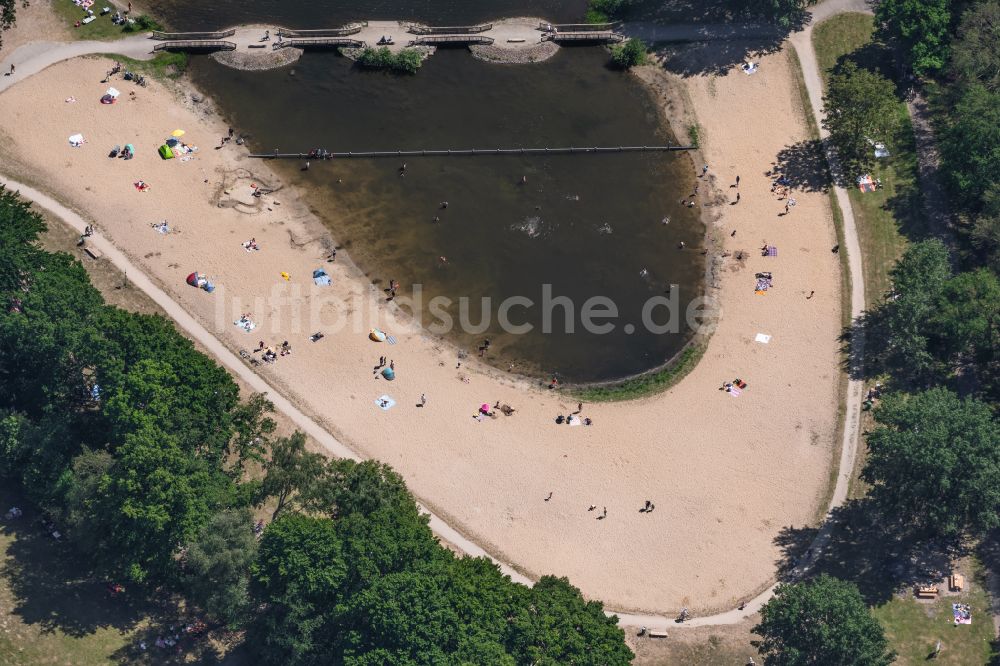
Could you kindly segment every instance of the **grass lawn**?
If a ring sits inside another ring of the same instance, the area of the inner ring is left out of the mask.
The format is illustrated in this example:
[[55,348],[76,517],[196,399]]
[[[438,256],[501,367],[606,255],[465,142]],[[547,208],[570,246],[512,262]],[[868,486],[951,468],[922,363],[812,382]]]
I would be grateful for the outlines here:
[[4,511],[15,505],[24,508],[24,515],[16,521],[4,523],[0,532],[0,663],[13,665],[58,664],[108,664],[120,657],[132,634],[140,625],[127,602],[109,599],[99,584],[80,568],[72,551],[46,534],[34,522],[35,514],[12,493],[2,492],[0,498]]
[[[95,40],[108,41],[118,39],[135,33],[125,31],[121,25],[115,25],[112,21],[116,8],[112,3],[96,0],[92,8],[97,19],[88,24],[74,27],[75,23],[87,17],[86,12],[69,0],[51,0],[53,11],[58,18],[65,20],[67,26],[75,38],[81,40]],[[111,7],[112,11],[102,16],[100,12],[105,6]],[[133,13],[131,17],[135,18],[137,14]]]
[[[923,663],[933,650],[937,641],[941,640],[942,650],[933,663],[944,665],[967,666],[987,664],[992,657],[993,624],[989,612],[989,600],[981,584],[975,584],[959,595],[942,597],[933,602],[924,602],[911,598],[902,599],[898,598],[875,609],[874,614],[882,624],[892,647],[898,654],[898,665]],[[973,625],[954,625],[951,603],[964,603],[970,606],[973,616]]]
[[[882,180],[884,189],[862,194],[855,186],[848,189],[858,230],[866,289],[866,303],[869,307],[880,302],[889,287],[888,273],[909,242],[924,237],[925,224],[917,179],[917,160],[913,133],[905,103],[900,101],[898,111],[901,121],[897,134],[888,144],[892,157],[878,161],[871,175]],[[826,73],[845,57],[853,59],[862,67],[875,68],[889,74],[888,54],[872,43],[873,23],[870,15],[850,13],[835,16],[817,25],[813,32],[813,43],[821,70]]]

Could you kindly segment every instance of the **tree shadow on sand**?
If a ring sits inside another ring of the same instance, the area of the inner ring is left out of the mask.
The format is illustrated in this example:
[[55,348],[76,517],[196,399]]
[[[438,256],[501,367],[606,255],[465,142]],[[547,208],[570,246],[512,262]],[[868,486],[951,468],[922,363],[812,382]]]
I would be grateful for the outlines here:
[[801,192],[827,192],[830,186],[831,178],[820,140],[810,139],[798,142],[779,151],[770,171],[766,175],[776,177],[781,174],[792,189]]
[[[781,549],[782,555],[777,562],[778,577],[781,582],[793,582],[825,573],[856,584],[865,600],[873,606],[887,601],[901,589],[940,580],[947,574],[954,559],[969,554],[958,540],[928,539],[923,535],[915,533],[899,521],[887,519],[871,499],[850,500],[828,516],[824,529],[829,530],[830,538],[819,550],[811,553],[812,544],[818,532],[816,528],[784,528],[774,540]],[[805,567],[801,566],[806,562],[812,563]]]

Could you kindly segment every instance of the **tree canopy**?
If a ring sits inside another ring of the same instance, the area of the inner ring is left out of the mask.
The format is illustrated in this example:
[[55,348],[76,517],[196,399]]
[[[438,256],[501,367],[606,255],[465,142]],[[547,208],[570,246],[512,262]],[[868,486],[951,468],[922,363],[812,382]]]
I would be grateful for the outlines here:
[[773,598],[762,608],[760,623],[752,629],[762,639],[753,642],[762,656],[766,666],[811,666],[815,664],[885,666],[895,661],[895,655],[889,649],[882,627],[870,613],[855,585],[824,574],[813,580],[799,583],[779,585]]
[[896,97],[894,84],[879,73],[859,68],[854,61],[847,61],[830,76],[827,93],[824,99],[824,127],[831,133],[831,139],[838,148],[842,159],[852,168],[863,168],[875,160],[871,142],[888,141],[899,126],[899,103]]
[[875,7],[875,25],[885,37],[899,45],[905,54],[915,74],[922,75],[940,70],[946,63],[952,18],[952,0],[880,0]]
[[790,27],[802,19],[805,9],[809,6],[816,4],[818,0],[735,0],[736,7],[744,13],[754,17],[760,17],[778,24],[784,27]]
[[934,535],[953,536],[966,532],[980,534],[1000,524],[1000,429],[988,405],[974,399],[962,399],[947,389],[935,388],[913,395],[889,395],[874,414],[879,427],[867,435],[869,455],[861,477],[873,486],[870,493],[887,517]]
[[972,4],[962,16],[957,32],[957,37],[952,46],[951,69],[952,73],[968,82],[980,82],[987,90],[996,91],[1000,86],[1000,0],[987,0]]
[[211,618],[216,619],[234,628],[242,625],[249,616],[250,608],[249,586],[250,578],[250,569],[256,558],[257,544],[249,512],[245,509],[235,510],[229,509],[216,514],[202,526],[193,540],[187,544],[183,560],[184,572],[184,587],[189,599],[204,610]]

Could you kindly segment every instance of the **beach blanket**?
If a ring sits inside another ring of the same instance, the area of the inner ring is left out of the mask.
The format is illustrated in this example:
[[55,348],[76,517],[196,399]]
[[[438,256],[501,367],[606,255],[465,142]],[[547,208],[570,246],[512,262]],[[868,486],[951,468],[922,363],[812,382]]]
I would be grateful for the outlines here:
[[249,319],[245,318],[242,318],[234,322],[233,321],[234,325],[242,329],[246,333],[250,332],[256,328],[256,323]]
[[741,395],[742,391],[741,389],[735,386],[733,386],[727,391],[733,398],[738,397]]
[[386,337],[386,341],[389,345],[393,345],[397,344],[397,339],[393,336],[390,335]]
[[377,407],[383,411],[387,411],[396,405],[396,401],[387,394],[381,396],[374,401]]
[[870,174],[865,174],[857,179],[858,187],[862,193],[869,192],[873,192],[877,189],[875,183]]
[[765,292],[770,288],[771,284],[771,279],[767,278],[757,278],[756,283],[755,292]]
[[952,604],[954,620],[955,625],[963,624],[968,625],[972,624],[971,608],[966,604]]
[[755,339],[756,342],[764,344],[768,344],[771,338],[771,335],[761,333],[757,333]]
[[569,426],[578,426],[582,425],[582,421],[579,416],[575,415],[570,415],[567,420]]
[[777,256],[778,252],[777,248],[774,246],[767,246],[765,251],[764,256],[773,257]]

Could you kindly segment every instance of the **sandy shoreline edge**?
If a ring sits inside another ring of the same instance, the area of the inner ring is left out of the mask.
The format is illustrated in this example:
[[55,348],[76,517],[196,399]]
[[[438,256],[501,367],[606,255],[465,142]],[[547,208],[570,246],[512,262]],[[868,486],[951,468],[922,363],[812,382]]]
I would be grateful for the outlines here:
[[[527,400],[533,403],[531,409],[525,409],[519,406],[519,414],[517,418],[521,418],[526,412],[530,419],[532,412],[542,417],[537,422],[542,423],[547,420],[544,416],[545,413],[555,413],[555,410],[566,407],[566,405],[559,405],[564,399],[564,397],[548,395],[532,388],[532,382],[517,382],[502,374],[498,377],[493,377],[490,372],[478,367],[477,371],[472,378],[478,383],[481,381],[489,385],[486,390],[491,393],[502,388],[511,401],[523,401]],[[175,286],[172,288],[169,286],[174,284],[173,275],[160,265],[151,265],[162,263],[161,261],[145,257],[140,258],[141,251],[134,248],[141,248],[148,245],[149,238],[143,235],[143,233],[150,233],[148,229],[143,230],[140,226],[135,224],[135,219],[131,219],[132,224],[124,223],[106,223],[99,217],[97,213],[92,213],[103,229],[107,229],[109,235],[115,239],[116,244],[132,249],[129,253],[140,265],[145,264],[150,264],[150,274],[155,275],[163,286],[169,291],[174,291],[179,288]],[[293,221],[296,226],[290,237],[305,241],[304,244],[299,245],[299,249],[292,252],[303,252],[312,253],[312,258],[313,262],[318,261],[317,256],[320,252],[322,242],[315,233],[329,233],[319,220],[313,220],[316,224],[320,225],[321,229],[311,228],[308,218],[304,216],[299,217],[300,211],[295,211],[288,220],[289,227]],[[432,370],[434,365],[433,360],[451,357],[454,358],[452,352],[445,349],[435,349],[441,346],[441,341],[435,338],[428,339],[422,331],[415,331],[411,330],[407,323],[394,316],[390,313],[383,313],[393,321],[393,325],[398,330],[406,330],[409,337],[415,342],[429,353],[433,361],[425,365]],[[520,526],[513,529],[505,529],[501,526],[503,521],[498,525],[494,519],[492,526],[481,528],[478,532],[475,528],[468,531],[476,540],[486,544],[498,543],[502,541],[509,541],[513,538],[516,541],[524,540],[527,541],[532,537],[525,536],[515,536],[515,533],[522,529]],[[347,441],[353,441],[352,433],[357,430],[359,416],[349,416],[347,420],[349,421],[345,426],[341,427],[339,419],[335,416],[331,416],[324,414],[323,420],[325,425],[331,428],[332,431],[342,435],[343,439]],[[276,371],[268,376],[268,380],[283,386],[284,391],[292,395],[296,394],[296,386],[300,387],[298,390],[301,391],[301,384],[298,380],[298,372],[305,369],[296,367],[289,372],[287,378],[283,368],[280,374]],[[215,312],[207,311],[203,303],[199,303],[190,298],[194,295],[184,292],[182,289],[179,294],[187,309],[197,315],[201,315],[200,318],[211,320],[211,316]],[[616,415],[609,413],[606,415],[596,416],[595,419],[602,428],[606,422],[611,424],[622,425],[626,424],[635,412],[636,406],[628,406],[623,419],[618,417],[623,415]],[[587,593],[593,596],[605,598],[608,602],[609,607],[622,608],[627,608],[633,604],[624,604],[612,599],[614,597],[622,598],[621,590],[616,594],[603,594],[595,588],[594,584],[582,585]],[[57,191],[61,194],[74,190],[74,187],[61,188],[57,185],[68,182],[57,178],[49,178],[44,168],[39,169],[29,166],[28,171],[36,171],[37,182],[48,182],[57,187]],[[450,519],[454,519],[456,525],[467,525],[474,521],[470,521],[468,507],[462,508],[462,502],[460,501],[455,505],[461,508],[457,511],[453,512],[447,511],[441,511],[441,516],[446,516]],[[542,562],[542,564],[533,566],[529,564],[523,568],[527,571],[541,571],[546,572],[552,569],[551,563],[555,560],[550,560],[549,564],[543,564],[548,558],[544,556],[540,557],[536,556],[530,556],[524,559],[529,562],[533,561],[538,562]],[[536,433],[533,437],[531,434],[536,426],[532,426],[532,429],[526,430],[520,427],[516,430],[521,434],[527,435],[526,440],[526,444],[530,447],[533,440],[536,446],[540,445],[544,447],[547,439],[543,434],[540,438]],[[456,497],[454,493],[444,492],[446,498],[439,501],[431,495],[430,501],[427,502],[427,505],[436,509],[440,509],[446,506],[452,506],[452,502]],[[514,518],[514,522],[527,522],[537,510],[534,508],[518,507],[512,512],[518,516]],[[392,450],[384,446],[372,443],[371,447],[377,457],[381,457],[390,463],[395,464],[391,458]],[[428,466],[418,464],[411,460],[406,460],[405,464],[410,465],[412,474],[419,478],[428,474],[431,471],[425,468]],[[597,489],[599,494],[601,484],[598,478],[600,474],[579,475],[582,477],[594,477],[592,478],[584,478],[582,483],[589,484],[590,488],[589,492]],[[588,453],[589,469],[598,471],[601,467],[600,455],[592,451]],[[90,211],[101,208],[101,206],[81,205],[78,199],[81,196],[85,198],[90,195],[77,195],[71,195],[72,202],[77,209]],[[229,238],[227,234],[220,236],[216,234],[211,235],[217,241],[226,244],[235,244],[243,238]],[[460,396],[463,392],[460,385],[456,390],[452,390],[442,384],[441,391],[442,395],[451,395]],[[485,479],[479,479],[484,482],[480,484],[472,483],[468,484],[473,487],[479,485],[489,491],[495,492],[498,484],[485,482]],[[463,465],[463,469],[474,469],[479,468],[479,477],[489,473],[489,467],[485,466],[481,468],[475,464]],[[503,444],[500,442],[495,442],[496,438],[487,436],[485,440],[481,437],[473,437],[481,444],[490,445]],[[283,208],[288,205],[288,199],[293,197],[292,193],[295,188],[289,188],[281,195]],[[232,334],[225,336],[230,348],[234,348],[233,343],[240,344],[239,339]],[[154,192],[162,187],[161,183],[169,176],[163,175],[158,175],[158,180],[154,182]],[[174,253],[170,256],[181,259],[185,256],[180,247],[170,248]],[[432,430],[424,435],[431,437],[431,440],[437,439],[433,426],[425,426],[420,430]],[[503,554],[500,559],[505,559],[509,561],[520,561],[516,557],[504,557],[506,548],[499,548],[494,551]],[[634,606],[637,608],[651,609],[656,607],[663,608],[660,604],[645,604]],[[202,117],[202,121],[207,125],[218,125],[218,118],[213,120],[208,118]],[[361,351],[367,345],[362,344],[353,346],[359,351],[358,355],[365,354],[371,355],[371,350],[366,352]],[[720,599],[715,605],[706,604],[704,608],[725,606],[728,602]],[[577,537],[572,537],[568,535],[559,535],[560,537],[565,536],[564,545],[568,546],[570,542],[576,541]],[[54,149],[57,144],[62,144],[63,137],[56,131],[57,139],[49,149]],[[343,271],[343,277],[349,277],[349,272],[339,266],[341,259],[341,255],[338,255],[338,271]],[[266,175],[266,171],[254,167],[253,174],[260,173],[266,179],[271,179]],[[305,411],[319,414],[321,410],[316,410],[315,405],[309,404],[310,408]],[[247,221],[237,218],[232,225],[237,229],[241,228],[239,223]],[[41,122],[42,125],[48,124],[53,129],[59,124],[56,122],[48,123],[44,118]],[[695,515],[688,515],[686,522],[699,522]],[[759,571],[756,577],[758,582],[755,587],[759,588],[763,585],[765,588],[767,584],[760,582]],[[539,524],[544,524],[552,525],[551,518],[539,520]],[[571,575],[571,580],[580,585],[580,576],[575,575]],[[369,454],[369,447],[363,446],[358,450],[365,454]],[[549,529],[533,530],[536,535],[544,534]],[[638,401],[641,403],[645,403],[638,406],[640,410],[649,406],[647,401]],[[694,608],[699,607],[699,601],[692,601],[689,605]],[[270,245],[274,245],[278,241],[272,233]],[[704,368],[697,368],[695,374],[705,374]],[[667,560],[672,559],[671,554],[663,551],[663,555]],[[415,493],[422,497],[427,496],[414,487]],[[359,277],[364,280],[359,271],[355,268],[355,278]],[[356,381],[350,385],[352,390],[360,386]],[[484,453],[485,459],[489,460],[493,458],[492,454]],[[183,187],[192,188],[193,182],[186,182]],[[135,207],[128,204],[120,207],[134,210]],[[410,482],[411,476],[405,470],[401,470]],[[640,434],[633,428],[626,427],[625,431],[632,430],[636,435]],[[255,285],[257,288],[263,286],[262,281],[258,280]],[[18,137],[11,136],[13,143],[18,144]],[[498,506],[502,506],[503,500],[498,503],[495,500],[492,504]],[[65,72],[59,72],[59,81],[64,81],[62,76]],[[298,273],[303,273],[305,267],[299,266]],[[680,554],[678,559],[683,560],[688,556]],[[44,72],[40,77],[44,76],[48,77],[51,72]],[[718,356],[710,356],[709,360],[715,359],[718,362]],[[557,440],[562,440],[562,433],[561,431],[557,437]],[[193,252],[196,255],[208,256],[204,253]],[[367,363],[362,359],[359,366],[363,366]],[[595,578],[605,578],[608,576],[596,575]],[[431,485],[440,484],[441,480],[431,483]],[[602,584],[596,584],[597,589],[605,586]],[[556,463],[549,462],[547,467],[551,467]],[[545,484],[544,475],[539,483]],[[233,283],[240,282],[240,279],[233,279]],[[587,567],[582,568],[576,567],[581,571],[585,571]],[[11,92],[17,92],[17,86],[10,91]],[[58,153],[62,154],[64,148],[60,148]],[[468,398],[464,398],[464,402],[471,402]],[[710,160],[712,156],[708,155],[705,160]],[[279,179],[275,176],[274,181],[279,183]],[[141,217],[144,215],[136,214],[135,218]],[[279,229],[278,238],[283,235]],[[487,536],[493,530],[494,536]],[[100,150],[92,146],[90,150]],[[187,228],[184,228],[184,234],[188,233]],[[19,120],[22,124],[25,122],[23,118]],[[558,533],[562,530],[556,529],[554,533]],[[630,555],[627,548],[625,556]],[[54,111],[58,111],[61,109],[57,106]],[[228,235],[236,232],[229,230]],[[29,81],[21,85],[29,84],[33,82]],[[236,168],[243,168],[242,163]],[[165,274],[171,276],[168,278],[163,277]],[[18,145],[19,148],[24,149],[24,146]],[[27,158],[24,163],[31,162]],[[647,531],[643,528],[639,528],[643,532]],[[62,67],[60,64],[53,69]],[[460,457],[462,452],[456,452]],[[121,197],[124,196],[120,194],[115,197]],[[527,395],[523,395],[528,388]],[[506,499],[510,499],[509,492]],[[557,573],[564,573],[561,571],[554,571]],[[631,469],[634,473],[634,464]],[[214,177],[215,172],[209,176]],[[142,195],[134,194],[133,197]],[[8,158],[2,161],[10,161]],[[161,170],[161,174],[167,173]],[[249,225],[241,225],[246,228]],[[384,456],[387,452],[390,456]],[[7,129],[5,126],[4,130],[6,133]],[[793,247],[789,245],[790,251]],[[292,260],[286,258],[287,262]],[[744,178],[748,178],[745,173]],[[126,201],[129,196],[125,196]],[[258,234],[258,238],[263,237]],[[302,263],[300,258],[298,263]],[[716,383],[713,378],[712,383]],[[379,456],[379,452],[384,455]],[[531,485],[536,485],[533,481]],[[459,493],[457,497],[462,497]],[[768,559],[762,555],[763,559]],[[272,271],[271,275],[276,274]],[[786,498],[785,503],[789,500]],[[770,579],[764,578],[765,581]],[[7,92],[4,96],[8,96]],[[675,126],[675,134],[677,129]],[[196,177],[193,181],[197,181]],[[766,550],[766,542],[764,545]],[[760,548],[760,544],[756,547]],[[645,475],[640,474],[640,477]],[[304,343],[297,343],[300,345]],[[594,485],[596,481],[597,486]],[[637,553],[630,553],[634,555]],[[719,568],[725,568],[725,566]]]

